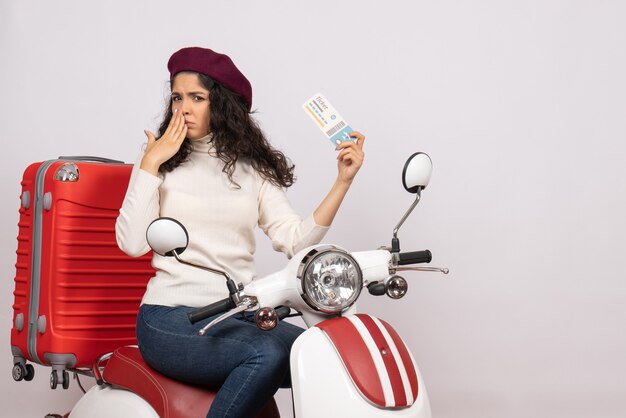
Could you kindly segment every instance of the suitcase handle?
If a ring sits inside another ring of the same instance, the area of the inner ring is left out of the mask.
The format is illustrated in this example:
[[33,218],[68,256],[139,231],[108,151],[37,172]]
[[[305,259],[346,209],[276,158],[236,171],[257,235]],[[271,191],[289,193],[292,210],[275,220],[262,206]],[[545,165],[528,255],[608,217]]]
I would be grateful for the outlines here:
[[64,160],[87,161],[99,162],[103,163],[116,164],[125,164],[123,161],[110,159],[102,157],[88,156],[61,156],[57,159]]

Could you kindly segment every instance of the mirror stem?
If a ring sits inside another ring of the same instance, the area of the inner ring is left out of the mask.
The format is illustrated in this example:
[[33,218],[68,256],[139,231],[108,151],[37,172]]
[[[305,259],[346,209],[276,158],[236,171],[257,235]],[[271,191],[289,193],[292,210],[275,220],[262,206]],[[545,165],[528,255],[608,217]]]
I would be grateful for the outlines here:
[[[393,231],[393,240],[396,241],[397,239],[397,234],[400,228],[411,213],[419,202],[420,201],[421,193],[421,188],[418,188],[416,192],[416,198],[412,205],[404,215],[398,224]],[[399,252],[399,247],[398,250]]]
[[213,273],[220,275],[226,278],[227,284],[232,281],[228,274],[225,272],[207,267],[196,265],[185,261],[180,258],[176,251],[172,251],[173,254],[177,261],[183,264],[198,268]]

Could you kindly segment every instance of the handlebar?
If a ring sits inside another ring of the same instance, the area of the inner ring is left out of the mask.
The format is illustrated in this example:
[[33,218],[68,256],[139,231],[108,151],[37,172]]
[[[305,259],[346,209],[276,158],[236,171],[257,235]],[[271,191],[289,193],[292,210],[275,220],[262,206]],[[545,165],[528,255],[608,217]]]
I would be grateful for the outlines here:
[[381,296],[385,294],[386,290],[386,288],[385,283],[373,282],[374,283],[370,283],[367,287],[370,294],[374,296]]
[[277,315],[280,321],[281,320],[282,320],[289,316],[291,312],[291,308],[284,306],[280,306],[275,309]]
[[422,250],[424,251],[419,251],[399,253],[398,265],[405,265],[423,263],[429,263],[432,259],[432,253],[428,250]]
[[191,311],[187,314],[189,321],[193,324],[212,316],[226,311],[231,309],[235,307],[235,305],[230,298],[226,298],[219,301],[213,303],[204,307],[195,309]]

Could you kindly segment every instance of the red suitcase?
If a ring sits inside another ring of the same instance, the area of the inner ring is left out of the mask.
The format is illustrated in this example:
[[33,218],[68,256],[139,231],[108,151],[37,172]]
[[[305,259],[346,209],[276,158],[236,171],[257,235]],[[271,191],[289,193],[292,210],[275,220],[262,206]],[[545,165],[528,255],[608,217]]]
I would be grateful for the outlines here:
[[150,264],[151,254],[136,258],[128,257],[117,247],[114,226],[127,188],[132,166],[116,161],[90,157],[60,157],[60,159],[31,164],[23,175],[19,225],[11,342],[14,360],[13,375],[15,380],[31,380],[35,370],[26,360],[52,367],[51,387],[55,388],[60,382],[65,389],[69,384],[68,369],[90,368],[98,357],[124,345],[135,344],[135,318],[147,282],[154,272]]

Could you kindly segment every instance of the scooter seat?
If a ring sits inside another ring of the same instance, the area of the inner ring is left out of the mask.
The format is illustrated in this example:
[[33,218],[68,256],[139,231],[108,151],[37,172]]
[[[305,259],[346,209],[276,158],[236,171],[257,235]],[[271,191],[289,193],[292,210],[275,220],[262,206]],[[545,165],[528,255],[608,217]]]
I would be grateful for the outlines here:
[[[217,391],[211,388],[183,383],[160,374],[145,363],[137,347],[125,346],[115,350],[105,367],[103,375],[105,382],[129,390],[140,396],[152,406],[161,418],[205,418]],[[257,418],[276,418],[280,417],[275,401],[271,399]]]

